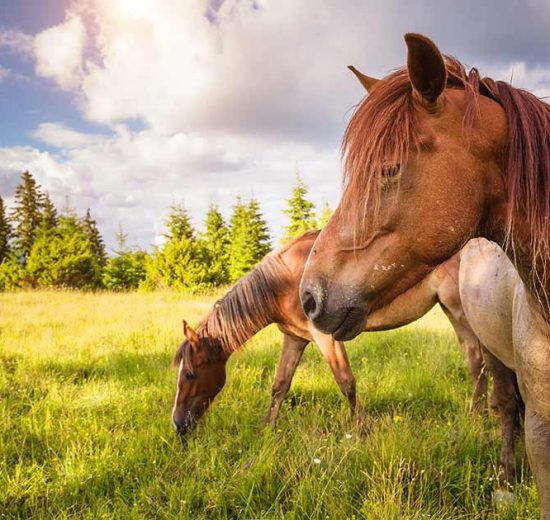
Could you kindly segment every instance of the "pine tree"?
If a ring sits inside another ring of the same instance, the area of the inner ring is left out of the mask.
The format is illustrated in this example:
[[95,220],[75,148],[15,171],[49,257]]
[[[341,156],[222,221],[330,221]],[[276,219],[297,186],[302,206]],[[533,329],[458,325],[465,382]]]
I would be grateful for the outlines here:
[[0,264],[9,256],[10,250],[9,242],[12,232],[10,223],[7,216],[3,200],[0,195]]
[[42,209],[40,226],[41,230],[50,230],[54,228],[58,225],[59,221],[57,211],[48,193],[44,193],[44,200]]
[[247,246],[247,231],[246,227],[247,221],[247,212],[246,207],[242,202],[240,196],[238,196],[234,207],[230,222],[230,235],[229,258],[229,273],[231,284],[236,281],[248,270],[248,263],[246,250]]
[[327,201],[325,201],[319,218],[319,228],[321,229],[327,224],[333,213]]
[[166,225],[168,232],[165,236],[169,239],[174,238],[180,239],[184,237],[190,240],[193,240],[195,236],[195,232],[186,209],[181,205],[175,205],[171,206]]
[[251,199],[247,207],[248,226],[249,232],[248,234],[252,253],[252,261],[254,265],[260,261],[271,249],[270,236],[267,224],[260,210],[259,202],[255,199]]
[[93,219],[89,208],[88,207],[86,213],[82,222],[83,228],[92,246],[92,250],[98,261],[100,266],[105,266],[107,258],[104,242],[97,226],[97,222]]
[[36,233],[41,223],[41,217],[44,201],[44,196],[32,175],[27,171],[22,174],[22,183],[16,188],[15,197],[15,206],[10,218],[15,223],[14,242],[14,247],[16,254],[21,256],[26,259],[30,253],[32,247],[36,237]]
[[28,281],[34,287],[59,287],[82,288],[88,289],[100,286],[102,269],[97,258],[94,253],[92,244],[88,237],[81,221],[75,214],[60,216],[58,226],[46,232],[39,233],[28,256],[25,268]]
[[146,274],[146,266],[150,256],[145,251],[135,248],[129,248],[127,245],[127,236],[120,227],[116,235],[118,247],[115,251],[115,255],[107,259],[103,272],[102,280],[104,287],[110,290],[126,290],[138,288],[141,283],[145,280]]
[[212,284],[217,285],[225,284],[229,282],[229,268],[228,264],[229,256],[229,230],[219,210],[215,205],[211,205],[207,214],[205,222],[204,244],[208,257],[208,269]]
[[307,199],[308,188],[297,173],[296,178],[291,197],[288,201],[288,205],[287,209],[283,211],[289,217],[290,221],[288,225],[284,228],[284,232],[282,242],[288,241],[302,234],[308,230],[315,229],[317,226],[314,209],[314,204]]
[[246,206],[238,196],[231,220],[230,233],[229,262],[229,273],[231,282],[235,282],[256,265],[271,248],[269,234],[267,225],[261,213],[258,201],[252,199]]
[[157,288],[172,287],[180,289],[203,289],[213,285],[209,271],[209,256],[204,240],[196,237],[196,233],[190,222],[187,212],[180,206],[172,206],[167,221],[168,233],[164,236],[168,239],[163,246],[155,248],[153,255],[147,265],[146,279],[142,286],[148,288]]

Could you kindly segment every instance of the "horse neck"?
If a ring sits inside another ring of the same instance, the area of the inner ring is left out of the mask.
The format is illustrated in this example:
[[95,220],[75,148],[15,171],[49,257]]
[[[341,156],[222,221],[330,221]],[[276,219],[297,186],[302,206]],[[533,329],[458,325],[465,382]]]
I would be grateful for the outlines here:
[[210,313],[201,325],[199,331],[220,343],[221,347],[227,356],[242,346],[257,333],[268,325],[279,320],[281,314],[279,301],[283,293],[286,281],[284,276],[267,270],[260,265],[255,270],[244,277],[221,299],[215,304]]

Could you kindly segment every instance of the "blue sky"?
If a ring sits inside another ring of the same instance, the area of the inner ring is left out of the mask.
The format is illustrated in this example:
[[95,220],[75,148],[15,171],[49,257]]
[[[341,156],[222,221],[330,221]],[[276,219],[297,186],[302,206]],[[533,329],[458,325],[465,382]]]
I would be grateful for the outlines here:
[[550,4],[549,0],[421,1],[329,0],[20,0],[0,0],[0,175],[0,193],[9,205],[21,172],[28,168],[61,207],[67,198],[80,213],[90,206],[109,244],[120,224],[129,234],[132,242],[148,248],[162,232],[167,207],[183,201],[199,227],[210,202],[217,203],[227,217],[237,194],[258,197],[275,237],[286,221],[282,211],[297,169],[310,187],[311,196],[319,207],[326,199],[334,208],[340,193],[339,142],[352,109],[364,93],[345,67],[351,63],[370,75],[380,76],[405,62],[404,32],[413,31],[429,35],[443,50],[485,74],[532,90],[542,97],[550,94]]

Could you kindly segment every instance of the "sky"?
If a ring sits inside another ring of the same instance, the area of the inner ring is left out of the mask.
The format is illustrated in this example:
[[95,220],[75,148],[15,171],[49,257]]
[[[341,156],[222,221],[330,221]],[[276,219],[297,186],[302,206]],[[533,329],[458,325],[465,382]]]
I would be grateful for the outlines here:
[[183,203],[200,229],[209,205],[215,202],[227,218],[237,196],[258,198],[273,236],[278,238],[287,219],[283,212],[297,171],[310,188],[310,197],[319,209],[326,200],[334,209],[341,193],[340,143],[347,121],[365,92],[346,67],[351,63],[368,75],[380,77],[406,62],[403,34],[416,31],[431,37],[444,53],[457,57],[468,67],[477,67],[483,75],[506,80],[542,96],[550,96],[550,0],[302,0],[0,0],[0,194],[9,206],[22,172],[29,169],[59,208],[68,204],[82,215],[89,206],[109,246],[114,247],[116,231],[122,226],[130,243],[149,249],[160,238],[169,206]]

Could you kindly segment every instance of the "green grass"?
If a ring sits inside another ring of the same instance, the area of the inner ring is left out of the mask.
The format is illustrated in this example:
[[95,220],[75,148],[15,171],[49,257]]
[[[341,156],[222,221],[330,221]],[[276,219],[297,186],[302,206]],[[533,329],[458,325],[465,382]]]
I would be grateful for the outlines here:
[[278,429],[259,430],[270,399],[270,387],[280,350],[281,335],[274,326],[262,332],[230,360],[226,387],[197,428],[182,444],[173,432],[170,416],[176,376],[170,362],[181,337],[181,317],[195,324],[213,301],[213,297],[192,297],[174,293],[90,294],[55,292],[0,294],[0,518],[239,518],[494,519],[536,519],[538,510],[535,486],[529,471],[518,462],[520,477],[515,510],[496,512],[491,505],[499,446],[499,433],[494,419],[480,420],[470,415],[471,386],[459,347],[442,313],[438,309],[417,323],[397,331],[366,334],[347,345],[351,363],[358,382],[358,392],[373,425],[369,434],[362,436],[351,425],[348,408],[319,352],[309,346],[281,413]]

